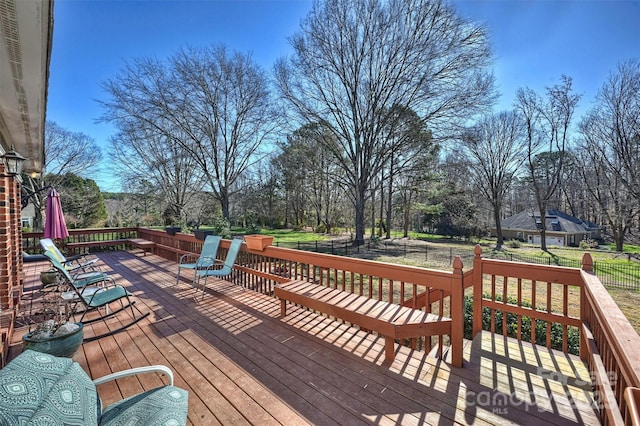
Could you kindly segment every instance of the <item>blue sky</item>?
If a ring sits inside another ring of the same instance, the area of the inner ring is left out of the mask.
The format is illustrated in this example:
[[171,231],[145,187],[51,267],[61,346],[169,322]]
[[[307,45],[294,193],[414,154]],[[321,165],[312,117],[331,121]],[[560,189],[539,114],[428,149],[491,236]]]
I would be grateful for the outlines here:
[[[105,99],[99,83],[116,75],[126,61],[142,57],[167,58],[181,47],[223,44],[231,49],[251,53],[258,64],[269,71],[276,59],[291,52],[287,38],[298,29],[300,22],[312,6],[310,0],[57,0],[54,4],[54,35],[49,84],[47,118],[70,130],[87,134],[104,147],[104,160],[98,172],[91,176],[104,191],[119,191],[119,182],[112,176],[106,146],[113,129],[107,124],[95,122],[103,112],[95,99]],[[494,46],[495,61],[494,72],[502,98],[497,109],[509,109],[518,87],[529,87],[541,93],[545,87],[558,83],[562,74],[573,77],[575,91],[583,94],[579,114],[588,109],[599,88],[620,61],[640,57],[640,1],[604,0],[563,1],[545,0],[454,0],[453,4],[463,16],[486,24]]]

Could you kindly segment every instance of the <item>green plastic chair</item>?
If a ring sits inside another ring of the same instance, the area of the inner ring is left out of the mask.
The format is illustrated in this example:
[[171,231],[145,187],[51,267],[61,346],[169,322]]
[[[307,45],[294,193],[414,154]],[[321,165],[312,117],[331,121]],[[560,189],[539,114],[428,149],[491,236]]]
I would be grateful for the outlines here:
[[87,260],[85,255],[77,255],[66,258],[61,251],[60,251],[51,238],[42,238],[39,242],[44,251],[50,251],[59,262],[64,265],[67,270],[72,271],[80,270],[84,271],[91,270],[97,270],[97,268],[94,264],[99,260],[97,257]]
[[[132,320],[118,328],[99,335],[84,339],[84,341],[91,341],[120,332],[148,316],[149,312],[136,316],[133,306],[135,302],[130,299],[131,293],[121,286],[116,284],[114,279],[106,273],[87,273],[91,274],[101,274],[82,280],[76,280],[69,272],[55,257],[49,250],[44,254],[49,258],[53,266],[75,294],[73,297],[67,297],[69,292],[63,292],[60,296],[72,305],[70,311],[72,315],[82,313],[79,321],[86,324],[106,319],[128,308],[131,310]],[[120,302],[120,307],[114,310],[108,309],[103,313],[100,308],[107,308],[114,302]],[[94,310],[100,315],[96,318],[83,321],[86,315]],[[76,312],[77,305],[82,305],[83,311]],[[102,287],[89,286],[97,283],[103,283]],[[108,287],[104,284],[108,282],[112,283]]]
[[[180,273],[182,268],[191,269],[195,271],[200,270],[208,270],[214,268],[217,262],[216,261],[217,252],[222,238],[220,236],[208,235],[205,239],[200,255],[195,262],[190,263],[187,261],[193,259],[197,256],[193,254],[186,254],[181,257],[178,263],[178,270],[177,274],[176,285],[179,283]],[[194,273],[192,284],[194,287],[196,286],[197,274]]]
[[204,277],[202,298],[204,297],[208,277],[223,277],[231,274],[242,244],[243,240],[237,238],[232,240],[222,267],[218,269],[196,270],[196,273],[198,282],[203,277]]
[[54,268],[67,284],[69,284],[77,288],[82,288],[97,284],[103,284],[110,281],[113,282],[113,278],[107,274],[99,271],[79,272],[81,273],[72,274],[73,271],[68,268],[59,258],[55,251],[45,249],[44,254],[49,260]]

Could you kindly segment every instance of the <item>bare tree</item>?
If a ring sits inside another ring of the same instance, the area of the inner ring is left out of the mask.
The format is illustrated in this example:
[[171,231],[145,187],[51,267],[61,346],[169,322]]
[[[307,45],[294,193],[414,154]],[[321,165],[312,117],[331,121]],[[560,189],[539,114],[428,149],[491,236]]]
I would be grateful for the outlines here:
[[40,229],[42,225],[42,220],[44,205],[43,201],[46,197],[46,188],[60,185],[66,175],[85,176],[87,172],[97,165],[101,159],[101,151],[94,139],[84,133],[70,131],[51,121],[47,121],[45,125],[45,161],[42,173],[37,176],[23,175],[23,185],[29,200],[33,205],[35,213],[34,228]]
[[207,188],[220,203],[223,216],[229,218],[229,202],[236,180],[261,157],[261,149],[265,147],[278,124],[278,115],[271,106],[266,75],[252,60],[249,55],[238,53],[229,54],[224,46],[182,50],[168,60],[166,65],[156,60],[139,60],[129,65],[117,76],[102,84],[112,99],[102,103],[106,110],[103,119],[110,121],[128,120],[144,128],[151,128],[189,153],[205,180]]
[[561,79],[563,83],[547,88],[546,100],[542,98],[531,89],[521,89],[517,91],[515,106],[524,121],[525,130],[527,162],[529,169],[529,179],[535,195],[537,207],[540,217],[541,249],[546,251],[546,211],[549,203],[559,186],[565,161],[571,122],[577,104],[581,96],[572,93],[572,78],[563,75]]
[[579,128],[582,136],[580,169],[584,178],[589,182],[588,189],[603,211],[606,219],[612,230],[617,250],[622,251],[625,235],[629,230],[638,213],[638,207],[640,203],[640,172],[638,168],[640,161],[640,60],[631,60],[618,65],[616,72],[612,72],[598,93],[595,106],[580,123]]
[[186,220],[185,207],[196,192],[200,197],[203,180],[202,176],[192,156],[178,144],[174,142],[174,137],[179,137],[179,130],[171,137],[151,126],[136,122],[132,123],[124,119],[116,123],[120,131],[110,139],[110,153],[123,178],[128,182],[144,182],[146,187],[155,188],[155,194],[161,196],[167,205],[165,212],[165,225],[180,224],[185,224]]
[[[284,181],[284,186],[292,208],[299,213],[296,225],[301,225],[304,213],[307,209],[312,210],[315,218],[314,225],[316,230],[321,224],[325,232],[330,232],[337,223],[343,212],[340,208],[343,200],[341,185],[341,170],[335,163],[330,155],[318,141],[318,135],[324,131],[319,124],[309,124],[293,132],[287,139],[286,143],[279,144],[282,152],[274,161],[279,169]],[[326,134],[323,138],[330,138]]]
[[418,187],[418,183],[424,182],[430,178],[439,148],[438,144],[433,141],[432,134],[426,127],[425,123],[413,110],[395,105],[392,112],[397,117],[391,122],[392,127],[388,129],[389,133],[387,137],[397,139],[396,145],[404,148],[390,154],[388,162],[383,169],[387,190],[386,195],[387,199],[386,212],[386,239],[391,238],[392,214],[394,207],[394,194],[400,196],[400,210],[404,212],[402,221],[404,237],[408,237],[408,223],[412,200]]
[[526,158],[526,140],[524,136],[522,123],[516,112],[502,112],[497,114],[485,117],[481,122],[464,133],[461,140],[469,162],[471,176],[475,182],[476,188],[491,205],[496,228],[497,240],[496,249],[500,250],[504,241],[501,225],[502,208],[505,197],[510,189],[515,177]]
[[[577,170],[586,184],[587,192],[591,199],[595,200],[601,210],[603,217],[610,229],[618,252],[623,252],[624,239],[640,212],[640,206],[632,193],[628,191],[618,173],[613,172],[608,166],[608,160],[602,157],[601,141],[585,138],[576,153]],[[588,119],[582,123],[587,126]]]
[[483,28],[462,19],[441,0],[328,0],[316,3],[296,34],[290,39],[295,53],[291,58],[278,60],[275,69],[279,90],[303,123],[318,122],[330,129],[331,138],[322,142],[343,171],[355,211],[355,244],[363,244],[365,229],[365,207],[371,185],[391,153],[403,150],[396,139],[385,138],[385,132],[394,116],[390,111],[393,105],[402,105],[416,111],[429,128],[441,130],[476,113],[492,101],[493,79],[485,71],[491,60],[489,45]]

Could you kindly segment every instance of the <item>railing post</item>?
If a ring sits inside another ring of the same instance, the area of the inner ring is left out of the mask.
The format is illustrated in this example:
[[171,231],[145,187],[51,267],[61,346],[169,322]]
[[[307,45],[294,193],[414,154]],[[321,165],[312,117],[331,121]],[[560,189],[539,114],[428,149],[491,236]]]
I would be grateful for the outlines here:
[[460,256],[456,256],[453,262],[453,274],[451,284],[451,316],[452,320],[451,327],[451,361],[453,366],[461,368],[463,367],[464,311],[464,298],[463,263]]
[[482,260],[481,256],[482,250],[480,245],[476,245],[474,250],[473,271],[473,338],[482,331],[483,318],[482,317],[482,299],[483,293]]
[[[582,324],[579,335],[580,337],[580,343],[579,356],[583,361],[587,361],[589,352],[588,345],[588,340],[582,328],[590,326],[587,322],[587,298],[586,294],[588,290],[584,282],[580,292],[580,320]],[[593,273],[593,260],[590,254],[585,252],[582,258],[582,270],[589,273]]]

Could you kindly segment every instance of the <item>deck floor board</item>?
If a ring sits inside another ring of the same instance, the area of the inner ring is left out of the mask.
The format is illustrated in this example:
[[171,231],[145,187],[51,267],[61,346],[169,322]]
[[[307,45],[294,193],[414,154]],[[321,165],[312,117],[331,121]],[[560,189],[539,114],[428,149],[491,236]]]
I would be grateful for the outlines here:
[[[189,390],[189,424],[331,425],[394,424],[412,425],[429,424],[600,424],[592,405],[592,394],[585,385],[589,375],[584,364],[576,357],[484,332],[473,341],[465,341],[464,368],[459,369],[424,352],[396,345],[396,359],[390,367],[384,367],[384,339],[324,316],[290,304],[287,316],[281,319],[279,300],[221,280],[208,280],[206,296],[202,297],[202,290],[193,288],[188,273],[175,285],[177,264],[152,254],[145,256],[139,251],[113,251],[99,254],[101,267],[134,294],[136,311],[151,315],[120,333],[85,343],[74,357],[93,379],[122,369],[153,364],[167,364],[174,372],[176,385]],[[119,380],[115,383],[101,385],[98,390],[105,404],[160,384],[163,379],[155,374]],[[130,312],[123,312],[106,321],[85,326],[85,337],[116,328],[130,320]],[[47,269],[47,264],[26,267],[25,290],[39,287],[39,271]],[[20,352],[20,338],[24,328],[16,330],[10,358]]]

